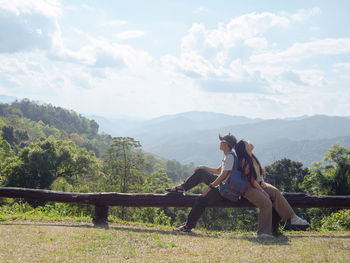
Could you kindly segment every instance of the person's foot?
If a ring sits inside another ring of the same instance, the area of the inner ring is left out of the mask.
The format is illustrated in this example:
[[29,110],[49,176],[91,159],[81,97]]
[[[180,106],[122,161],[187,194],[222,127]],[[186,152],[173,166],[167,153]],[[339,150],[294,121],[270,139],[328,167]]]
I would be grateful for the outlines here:
[[190,233],[191,232],[191,228],[190,228],[186,225],[182,225],[184,226],[181,226],[175,229],[175,231],[186,233]]
[[291,217],[291,224],[294,225],[309,225],[309,223],[304,219],[303,219],[296,215],[296,217],[295,215],[292,219]]
[[184,191],[183,186],[181,185],[177,186],[170,188],[168,188],[164,189],[168,192],[173,193],[183,193]]
[[258,238],[266,239],[267,238],[276,238],[274,236],[269,234],[263,233],[259,234],[258,233]]

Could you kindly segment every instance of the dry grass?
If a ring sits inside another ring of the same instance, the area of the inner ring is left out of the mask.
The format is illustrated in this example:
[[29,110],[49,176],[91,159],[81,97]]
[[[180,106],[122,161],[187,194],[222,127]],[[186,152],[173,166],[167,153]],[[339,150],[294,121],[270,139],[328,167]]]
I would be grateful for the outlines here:
[[193,234],[188,235],[175,233],[170,228],[157,228],[132,225],[122,225],[112,224],[108,230],[94,228],[88,223],[62,223],[21,222],[16,221],[0,223],[0,262],[149,262],[350,262],[350,232],[289,232],[284,236],[271,240],[258,240],[253,233],[246,233],[242,234],[205,232],[197,231]]

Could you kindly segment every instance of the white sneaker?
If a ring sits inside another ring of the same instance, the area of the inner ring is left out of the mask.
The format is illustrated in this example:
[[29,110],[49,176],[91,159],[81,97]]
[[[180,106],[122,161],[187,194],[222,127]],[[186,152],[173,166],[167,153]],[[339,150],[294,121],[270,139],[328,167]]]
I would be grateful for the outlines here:
[[296,216],[291,219],[291,224],[294,225],[309,225],[309,223],[305,220],[299,217],[300,216]]
[[258,238],[264,238],[262,239],[269,238],[274,238],[274,236],[269,234],[263,233],[262,234],[258,234]]

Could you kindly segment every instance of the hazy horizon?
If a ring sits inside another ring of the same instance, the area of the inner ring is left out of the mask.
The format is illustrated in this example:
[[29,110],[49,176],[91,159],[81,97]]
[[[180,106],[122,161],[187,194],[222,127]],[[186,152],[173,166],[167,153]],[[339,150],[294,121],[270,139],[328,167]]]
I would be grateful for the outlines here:
[[43,104],[50,104],[56,107],[59,107],[74,111],[88,118],[98,117],[96,118],[104,118],[108,120],[116,120],[131,119],[141,121],[146,121],[168,116],[174,116],[188,113],[192,113],[196,112],[201,113],[206,113],[221,114],[234,117],[242,117],[250,119],[272,120],[275,119],[292,119],[305,118],[319,115],[323,116],[338,117],[343,117],[350,118],[350,115],[340,115],[320,114],[316,114],[310,115],[306,114],[293,116],[286,116],[278,118],[270,118],[256,117],[240,115],[235,115],[221,112],[205,111],[196,110],[180,112],[175,113],[171,114],[158,115],[153,117],[148,118],[139,116],[131,115],[103,115],[87,114],[83,112],[79,112],[73,109],[67,108],[61,105],[55,105],[54,103],[50,103],[43,101],[36,101],[29,98],[22,98],[10,97],[2,100],[1,96],[7,97],[6,95],[0,94],[0,103],[11,103],[17,100],[19,101],[23,99],[29,99],[31,102]]

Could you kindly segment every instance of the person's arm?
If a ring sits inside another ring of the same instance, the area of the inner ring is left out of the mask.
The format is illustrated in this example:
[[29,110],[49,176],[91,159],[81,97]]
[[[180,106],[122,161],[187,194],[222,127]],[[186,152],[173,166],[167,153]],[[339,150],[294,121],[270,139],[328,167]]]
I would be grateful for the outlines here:
[[199,169],[203,169],[211,173],[218,174],[220,174],[221,170],[221,166],[217,168],[212,168],[205,166],[199,166],[195,168],[195,172],[196,171]]
[[268,188],[267,187],[267,186],[264,180],[263,174],[261,171],[261,179],[260,186],[264,189]]
[[256,180],[252,178],[251,181],[252,186],[258,190],[262,192],[267,196],[270,198],[270,197],[266,191],[264,191],[264,189],[258,184]]
[[202,196],[206,196],[208,192],[214,188],[215,188],[223,182],[231,172],[232,171],[226,170],[224,171],[218,176],[214,182],[213,182],[203,191]]
[[217,177],[215,181],[211,183],[211,186],[215,188],[216,187],[222,183],[227,177],[231,172],[230,170],[225,170],[227,171],[224,171]]
[[[264,189],[259,185],[255,179],[251,176],[250,178],[250,182],[253,187],[262,192],[267,196],[270,198],[266,191],[264,191]],[[250,165],[246,165],[246,166],[244,170],[244,174],[247,175],[248,175],[250,171],[249,166]],[[245,161],[246,160],[242,160],[242,167],[244,167]]]

